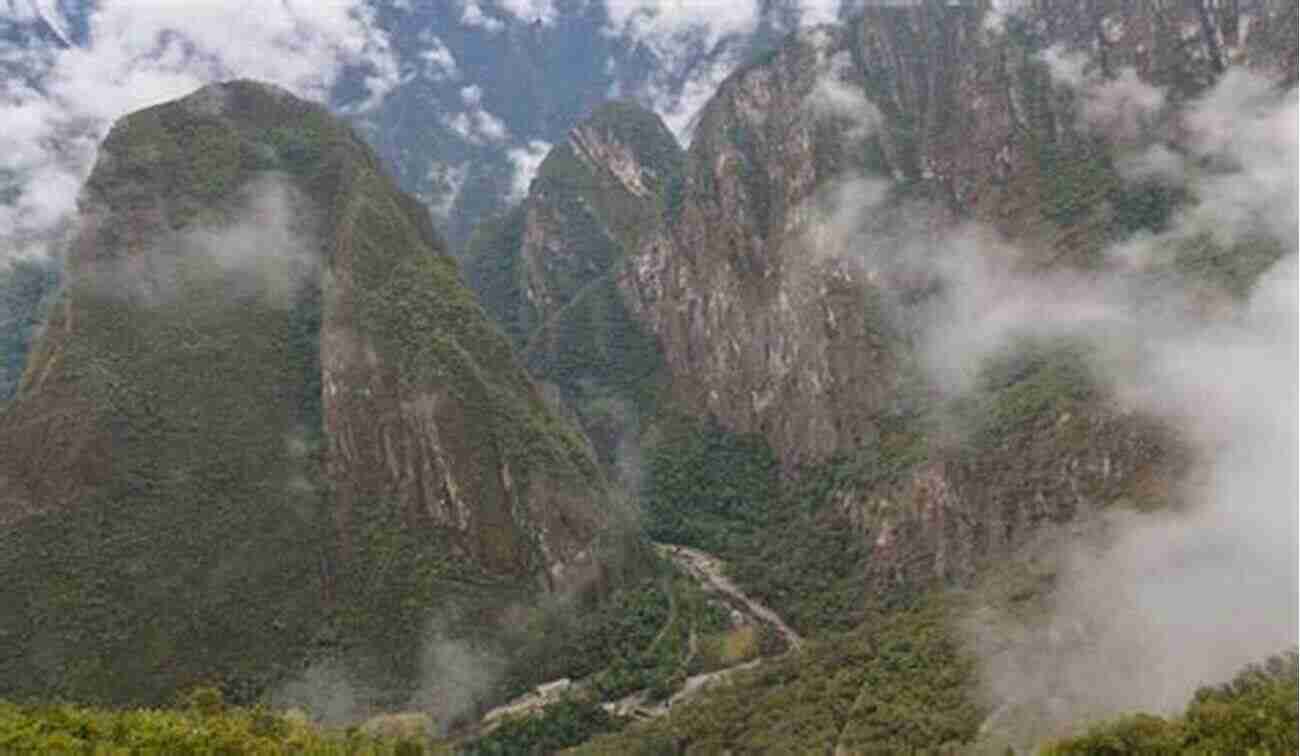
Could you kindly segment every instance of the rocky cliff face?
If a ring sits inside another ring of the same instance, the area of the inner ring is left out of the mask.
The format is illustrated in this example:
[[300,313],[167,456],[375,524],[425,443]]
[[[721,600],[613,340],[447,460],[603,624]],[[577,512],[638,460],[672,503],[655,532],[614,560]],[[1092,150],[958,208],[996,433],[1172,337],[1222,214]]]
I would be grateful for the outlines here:
[[429,614],[469,579],[487,605],[493,592],[516,599],[544,586],[572,584],[593,568],[592,546],[607,517],[605,483],[574,428],[550,414],[500,331],[488,322],[418,204],[397,190],[368,148],[322,109],[255,82],[233,82],[127,116],[111,132],[81,198],[81,231],[68,256],[65,286],[31,355],[15,399],[0,420],[0,563],[7,578],[0,592],[0,670],[5,694],[38,691],[117,700],[160,700],[177,686],[217,677],[233,690],[254,691],[301,662],[311,648],[360,649],[393,674],[418,674],[401,656],[415,651]]
[[[790,471],[877,448],[895,425],[938,397],[917,365],[912,327],[885,312],[927,298],[936,284],[921,264],[875,267],[862,259],[923,253],[928,239],[970,221],[1011,238],[1020,248],[1019,271],[1104,270],[1103,249],[1135,232],[1163,229],[1180,201],[1156,186],[1121,180],[1116,163],[1160,135],[1178,141],[1165,110],[1204,92],[1228,65],[1251,66],[1284,85],[1295,80],[1295,41],[1290,4],[1030,3],[1004,18],[982,6],[928,2],[872,10],[848,28],[812,29],[729,78],[703,111],[689,152],[680,199],[622,267],[618,281],[631,307],[662,344],[676,399],[734,431],[762,433]],[[964,451],[928,431],[917,462],[898,481],[865,483],[841,494],[844,509],[876,545],[873,570],[916,576],[968,574],[980,554],[1004,553],[1044,519],[1056,520],[1145,491],[1159,499],[1183,467],[1186,455],[1158,424],[1094,398],[1058,408],[1055,396],[999,435],[986,435]],[[866,234],[868,251],[847,248],[840,210],[847,194],[862,205],[876,191],[881,208],[922,207],[903,230],[886,222]]]
[[818,187],[844,168],[845,155],[825,153],[817,137],[825,128],[855,129],[852,123],[825,124],[810,116],[807,102],[843,33],[820,30],[786,45],[770,60],[733,75],[703,111],[690,152],[679,206],[670,211],[670,221],[645,239],[619,279],[634,309],[662,342],[678,396],[698,414],[715,416],[734,431],[763,433],[788,463],[823,458],[835,450],[853,446],[890,395],[897,371],[882,324],[867,317],[869,292],[847,283],[848,273],[829,260],[817,260],[802,239],[799,225],[804,205]]

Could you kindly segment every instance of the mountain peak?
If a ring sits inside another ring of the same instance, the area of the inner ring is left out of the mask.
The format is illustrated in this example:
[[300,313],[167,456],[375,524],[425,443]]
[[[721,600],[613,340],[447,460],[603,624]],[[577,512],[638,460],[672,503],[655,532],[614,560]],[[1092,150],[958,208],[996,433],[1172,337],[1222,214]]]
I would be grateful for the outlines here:
[[[0,418],[0,566],[8,577],[0,603],[21,609],[0,618],[0,635],[41,644],[44,651],[0,657],[0,693],[65,690],[89,699],[159,701],[172,690],[216,673],[253,691],[302,662],[321,634],[378,654],[417,654],[425,617],[466,579],[488,582],[515,596],[586,579],[608,500],[605,483],[574,427],[549,413],[503,334],[489,322],[432,230],[427,210],[397,188],[369,149],[321,107],[258,82],[234,80],[127,116],[114,125],[83,193],[81,230],[67,258],[67,283],[31,353],[18,396]],[[404,667],[367,672],[397,690],[418,671]],[[58,607],[31,604],[26,597],[62,595]]]

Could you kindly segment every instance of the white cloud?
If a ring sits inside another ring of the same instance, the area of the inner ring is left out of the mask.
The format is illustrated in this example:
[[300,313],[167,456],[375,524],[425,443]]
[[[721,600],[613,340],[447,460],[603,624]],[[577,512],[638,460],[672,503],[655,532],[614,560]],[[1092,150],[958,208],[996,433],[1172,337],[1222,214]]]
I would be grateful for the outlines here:
[[6,0],[5,7],[6,15],[11,19],[18,22],[28,22],[37,18],[37,10],[29,0]]
[[504,28],[504,22],[492,16],[485,14],[478,0],[464,0],[461,21],[463,25],[482,29],[490,33],[500,32]]
[[983,19],[982,26],[985,31],[994,34],[1001,34],[1005,32],[1007,20],[1021,12],[1027,4],[1027,0],[992,0]]
[[459,93],[462,100],[466,106],[473,107],[480,105],[482,98],[482,88],[477,85],[469,85],[461,88]]
[[509,131],[503,121],[482,107],[483,89],[476,85],[468,85],[461,88],[459,93],[462,101],[468,110],[444,118],[443,123],[465,140],[475,144],[499,143],[509,139]]
[[93,163],[97,146],[113,120],[129,112],[184,95],[211,81],[242,77],[272,82],[308,98],[324,99],[345,71],[361,73],[369,95],[357,108],[374,107],[398,81],[397,60],[386,35],[374,27],[373,11],[359,0],[324,3],[296,0],[259,5],[256,14],[222,0],[197,0],[180,4],[170,0],[106,0],[90,16],[86,47],[27,52],[0,42],[0,55],[41,75],[43,92],[10,82],[0,87],[0,171],[19,177],[19,194],[14,205],[0,207],[0,237],[6,249],[21,245],[16,239],[40,237],[73,211],[76,193]]
[[[1140,514],[1096,500],[1079,504],[1102,513],[1072,523],[1043,567],[1055,570],[1054,588],[1040,615],[981,608],[966,619],[995,712],[988,722],[1023,747],[1055,733],[1037,729],[1135,710],[1166,712],[1181,709],[1198,686],[1223,682],[1244,665],[1296,645],[1298,500],[1296,416],[1300,411],[1297,234],[1297,92],[1280,93],[1270,81],[1244,70],[1232,70],[1206,96],[1182,109],[1174,145],[1146,156],[1147,164],[1188,186],[1192,205],[1161,234],[1136,236],[1110,252],[1115,265],[1106,272],[1029,272],[1022,251],[986,229],[948,229],[927,221],[926,206],[888,204],[880,182],[848,181],[814,204],[811,240],[818,253],[860,263],[869,281],[936,284],[923,304],[890,307],[915,333],[922,364],[933,384],[948,396],[979,392],[984,362],[1025,336],[1088,343],[1088,368],[1114,409],[1160,420],[1185,446],[1196,467],[1182,479],[1166,481],[1179,504],[1160,514]],[[1135,275],[1172,244],[1198,239],[1207,231],[1232,239],[1244,233],[1278,242],[1283,257],[1254,284],[1245,302],[1225,296],[1206,307],[1206,281]]]
[[428,78],[436,80],[454,80],[460,78],[460,70],[454,55],[441,39],[434,35],[427,32],[421,35],[421,40],[429,46],[418,56],[426,63],[425,74]]
[[17,22],[31,22],[39,19],[45,21],[48,26],[65,45],[71,45],[71,35],[67,19],[58,4],[55,0],[9,0],[0,4],[5,10],[4,16]]
[[1154,180],[1167,185],[1178,186],[1184,184],[1186,168],[1183,157],[1163,144],[1154,144],[1140,152],[1135,157],[1121,161],[1117,166],[1120,175],[1128,181]]
[[[658,60],[648,80],[634,83],[614,80],[609,87],[610,94],[632,96],[659,113],[679,141],[686,145],[690,138],[695,118],[723,81],[743,60],[745,39],[756,32],[763,17],[765,3],[755,0],[709,3],[692,0],[605,0],[607,15],[606,34],[622,38],[635,45],[642,45]],[[802,26],[835,22],[842,11],[854,5],[840,0],[791,0],[784,7],[794,11]],[[767,19],[774,23],[780,20],[770,12]]]
[[799,0],[798,5],[800,25],[808,26],[833,23],[837,22],[842,3],[841,0]]
[[1121,175],[1129,180],[1154,179],[1173,186],[1192,186],[1204,200],[1183,211],[1176,221],[1190,232],[1210,234],[1224,244],[1264,233],[1296,248],[1299,217],[1294,192],[1300,178],[1297,167],[1300,157],[1295,137],[1299,120],[1297,93],[1294,89],[1280,99],[1272,82],[1239,68],[1230,69],[1216,86],[1179,116],[1180,130],[1187,136],[1180,152],[1158,143],[1117,164]]
[[536,174],[538,168],[552,147],[550,143],[539,140],[532,140],[526,146],[513,148],[508,151],[508,157],[514,169],[509,200],[512,203],[522,200],[527,194],[532,180]]
[[553,23],[557,14],[554,0],[499,0],[499,5],[502,10],[527,23],[539,22],[545,25]]
[[483,139],[493,142],[503,141],[509,137],[509,132],[502,120],[485,110],[479,110],[474,113],[476,121],[477,130]]
[[432,206],[432,210],[435,216],[445,221],[450,217],[451,211],[460,194],[468,174],[469,163],[462,163],[455,166],[437,163],[431,166],[427,179],[438,199]]
[[689,0],[606,0],[609,31],[645,44],[662,57],[665,52],[670,53],[678,50],[685,39],[703,37],[704,44],[710,47],[726,35],[752,33],[757,27],[760,16],[757,0],[741,0],[723,3],[706,3]]
[[1080,118],[1085,126],[1118,139],[1137,140],[1165,105],[1165,96],[1163,91],[1141,80],[1133,68],[1124,68],[1115,78],[1105,79],[1087,70],[1087,60],[1081,54],[1064,52],[1056,46],[1043,52],[1040,57],[1047,65],[1054,79],[1077,92],[1081,103]]
[[1072,88],[1078,88],[1084,85],[1087,77],[1085,71],[1088,62],[1086,57],[1079,53],[1071,53],[1058,46],[1053,46],[1040,53],[1039,58],[1047,65],[1053,79],[1060,83]]
[[823,118],[839,119],[853,124],[845,135],[848,139],[863,140],[881,126],[883,118],[878,108],[867,99],[862,87],[843,81],[843,75],[852,67],[848,52],[841,52],[832,57],[827,70],[818,80],[807,100],[807,105]]
[[[870,277],[939,283],[915,317],[922,364],[935,385],[951,395],[978,391],[983,363],[1024,336],[1088,343],[1088,368],[1116,408],[1163,421],[1189,449],[1196,468],[1184,480],[1168,481],[1179,506],[1161,514],[1105,513],[1070,526],[1046,614],[1027,625],[1024,614],[998,616],[989,608],[972,619],[985,684],[1013,718],[1075,722],[1137,709],[1165,712],[1182,708],[1197,686],[1224,681],[1243,665],[1295,645],[1297,636],[1297,413],[1300,407],[1297,299],[1297,95],[1247,71],[1237,69],[1182,113],[1176,146],[1190,164],[1213,166],[1180,174],[1195,199],[1164,233],[1131,238],[1111,255],[1115,262],[1149,260],[1157,247],[1197,239],[1205,232],[1268,238],[1280,244],[1281,259],[1255,283],[1246,302],[1224,297],[1206,307],[1206,282],[1167,275],[1146,278],[1118,265],[1108,272],[1027,272],[1022,251],[977,228],[927,235],[923,209],[906,205],[893,220],[878,188],[860,181],[827,200],[819,249],[860,260]],[[872,225],[883,217],[900,228],[891,236]],[[1163,169],[1179,154],[1167,149]],[[1082,538],[1096,526],[1102,539]]]
[[721,83],[734,69],[738,61],[735,55],[723,54],[711,60],[704,61],[691,68],[679,83],[665,74],[648,81],[635,95],[658,113],[682,145],[689,143],[697,114],[716,92]]
[[1240,69],[1232,69],[1212,92],[1200,101],[1185,121],[1192,133],[1193,153],[1223,161],[1234,169],[1217,172],[1204,178],[1198,192],[1214,199],[1197,205],[1186,221],[1201,230],[1211,231],[1222,241],[1236,240],[1262,231],[1297,248],[1297,228],[1300,222],[1295,191],[1300,180],[1297,169],[1300,157],[1297,147],[1298,99],[1293,88],[1278,105],[1271,82]]

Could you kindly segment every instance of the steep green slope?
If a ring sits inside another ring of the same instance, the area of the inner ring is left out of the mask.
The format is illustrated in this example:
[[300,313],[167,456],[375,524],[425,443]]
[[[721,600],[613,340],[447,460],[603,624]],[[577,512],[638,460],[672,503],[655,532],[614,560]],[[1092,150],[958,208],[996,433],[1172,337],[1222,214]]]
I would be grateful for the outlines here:
[[83,196],[82,230],[67,259],[67,284],[31,354],[17,397],[0,420],[0,606],[0,695],[59,695],[104,702],[163,701],[178,687],[211,680],[243,700],[317,658],[336,658],[378,692],[371,706],[406,701],[421,672],[417,659],[435,611],[454,632],[465,615],[491,627],[498,610],[536,595],[539,586],[561,588],[597,570],[593,548],[607,518],[605,483],[574,428],[550,414],[501,333],[479,308],[417,202],[398,192],[369,149],[321,108],[255,82],[233,82],[127,116],[109,134]]
[[658,116],[630,102],[615,101],[603,104],[571,130],[566,141],[553,148],[542,163],[524,201],[504,215],[482,222],[469,243],[466,255],[467,280],[524,354],[531,375],[556,387],[565,406],[575,414],[605,464],[613,464],[620,444],[639,434],[662,390],[663,361],[657,344],[629,310],[615,281],[619,264],[649,230],[656,227],[679,176],[684,156]]
[[520,346],[576,296],[611,269],[660,213],[667,190],[680,169],[683,154],[658,116],[630,102],[614,101],[603,104],[569,131],[568,139],[554,147],[542,162],[523,202],[502,216],[482,223],[471,240],[465,254],[467,281]]

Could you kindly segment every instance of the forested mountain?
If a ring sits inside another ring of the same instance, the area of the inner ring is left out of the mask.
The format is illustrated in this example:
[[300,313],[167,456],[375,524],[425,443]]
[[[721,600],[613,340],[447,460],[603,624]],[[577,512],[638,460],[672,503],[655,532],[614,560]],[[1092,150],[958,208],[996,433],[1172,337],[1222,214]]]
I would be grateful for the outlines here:
[[3,684],[7,695],[58,695],[113,702],[159,702],[179,688],[212,678],[253,694],[315,656],[328,652],[396,691],[419,676],[404,660],[417,657],[431,609],[447,612],[464,596],[479,613],[593,577],[596,541],[613,520],[613,498],[575,428],[548,412],[505,338],[470,295],[421,206],[394,186],[369,148],[324,110],[264,84],[236,82],[206,88],[182,100],[132,114],[114,127],[83,193],[80,231],[67,256],[66,273],[1,426],[4,542]]

